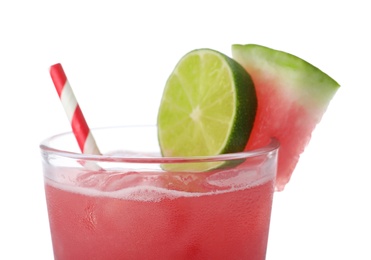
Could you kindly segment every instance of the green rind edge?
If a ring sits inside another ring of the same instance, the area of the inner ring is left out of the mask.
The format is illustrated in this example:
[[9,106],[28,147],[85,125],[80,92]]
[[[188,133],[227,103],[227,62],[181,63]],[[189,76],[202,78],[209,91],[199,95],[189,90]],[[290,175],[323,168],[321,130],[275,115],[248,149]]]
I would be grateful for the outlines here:
[[[229,139],[222,152],[223,154],[243,151],[246,146],[252,130],[255,119],[256,112],[257,108],[257,99],[254,84],[251,77],[245,69],[237,62],[233,59],[224,54],[220,53],[225,59],[230,66],[235,82],[240,81],[244,82],[244,88],[236,88],[237,104],[237,113],[245,113],[242,115],[235,115],[235,120],[233,128],[231,130],[230,136],[235,137]],[[243,78],[239,79],[240,75]]]
[[[299,92],[306,91],[306,92],[302,99],[307,99],[308,94],[322,106],[326,106],[341,85],[327,74],[315,66],[299,57],[289,53],[260,45],[254,44],[232,44],[232,57],[246,69],[248,70],[246,60],[253,60],[255,65],[262,70],[267,70],[261,72],[267,75],[272,74],[279,76],[281,81],[285,82],[296,81],[293,86],[302,88],[295,91]],[[290,76],[294,74],[294,78]],[[305,104],[305,100],[301,101]]]

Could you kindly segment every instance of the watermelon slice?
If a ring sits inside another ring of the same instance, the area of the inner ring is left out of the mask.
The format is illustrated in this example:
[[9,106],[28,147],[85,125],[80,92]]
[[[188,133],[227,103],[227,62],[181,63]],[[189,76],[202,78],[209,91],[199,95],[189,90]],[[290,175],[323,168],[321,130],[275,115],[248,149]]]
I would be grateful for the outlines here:
[[276,190],[281,191],[289,181],[300,155],[304,150],[311,137],[312,132],[326,110],[330,101],[339,87],[338,83],[326,74],[306,61],[288,53],[253,44],[243,45],[232,45],[232,57],[242,65],[251,76],[256,89],[258,107],[253,129],[245,150],[253,149],[264,144],[272,137],[277,138],[281,143],[278,164],[278,170],[276,184]]

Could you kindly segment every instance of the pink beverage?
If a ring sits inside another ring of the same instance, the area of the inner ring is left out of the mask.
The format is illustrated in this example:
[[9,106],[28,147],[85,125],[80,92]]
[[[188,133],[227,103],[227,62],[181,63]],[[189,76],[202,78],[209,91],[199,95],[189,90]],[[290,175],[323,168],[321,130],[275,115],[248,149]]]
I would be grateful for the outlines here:
[[[69,145],[75,145],[73,134],[66,134],[53,137],[41,143],[43,159],[46,197],[55,259],[258,259],[265,259],[276,169],[278,144],[274,140],[265,147],[255,151],[218,156],[197,158],[163,158],[156,153],[157,139],[155,128],[141,127],[118,128],[93,130],[94,135],[102,151],[116,151],[125,148],[125,152],[113,152],[105,156],[87,155],[71,152]],[[162,170],[161,163],[198,163],[206,161],[226,160],[228,166],[205,172],[166,172]],[[100,166],[101,170],[96,168],[90,165]]]

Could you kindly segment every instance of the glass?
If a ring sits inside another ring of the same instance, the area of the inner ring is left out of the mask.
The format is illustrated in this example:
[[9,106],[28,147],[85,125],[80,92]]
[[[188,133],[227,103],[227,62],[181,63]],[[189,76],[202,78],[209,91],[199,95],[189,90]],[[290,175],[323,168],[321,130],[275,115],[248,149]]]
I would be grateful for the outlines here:
[[[166,158],[162,157],[157,142],[156,126],[140,126],[138,127],[120,127],[93,129],[92,132],[103,155],[81,155],[73,133],[67,133],[54,136],[42,142],[40,146],[43,166],[46,196],[51,234],[55,259],[224,259],[265,259],[277,163],[278,143],[274,138],[266,147],[253,151],[206,157]],[[199,164],[209,162],[225,162],[222,167],[204,172],[183,171],[171,172],[163,170],[167,164]]]

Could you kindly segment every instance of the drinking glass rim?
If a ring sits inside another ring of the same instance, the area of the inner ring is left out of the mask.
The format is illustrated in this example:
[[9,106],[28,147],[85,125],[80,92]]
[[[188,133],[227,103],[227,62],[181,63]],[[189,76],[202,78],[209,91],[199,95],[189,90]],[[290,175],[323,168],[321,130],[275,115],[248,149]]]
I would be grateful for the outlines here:
[[[172,157],[166,156],[135,156],[113,155],[104,155],[86,154],[63,150],[62,149],[54,148],[49,144],[54,140],[64,136],[73,135],[73,131],[66,131],[49,137],[40,142],[39,148],[44,152],[67,158],[78,160],[105,162],[117,162],[140,163],[189,163],[208,162],[223,161],[243,159],[252,158],[273,152],[279,149],[280,145],[279,141],[275,138],[270,138],[270,141],[265,145],[256,149],[238,152],[207,156],[176,156]],[[122,125],[118,126],[109,126],[92,128],[93,135],[95,131],[102,131],[111,129],[128,128],[155,128],[157,125]]]

